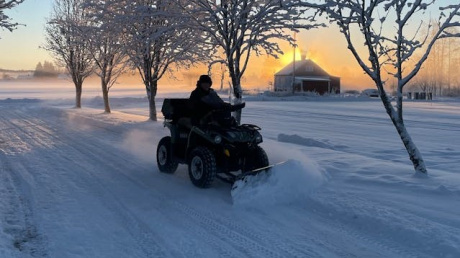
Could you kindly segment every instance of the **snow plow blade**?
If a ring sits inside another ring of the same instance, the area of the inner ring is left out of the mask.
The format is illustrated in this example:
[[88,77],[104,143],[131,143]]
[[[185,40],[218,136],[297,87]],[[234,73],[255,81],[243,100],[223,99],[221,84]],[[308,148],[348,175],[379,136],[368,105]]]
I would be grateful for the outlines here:
[[288,161],[284,161],[282,162],[281,162],[264,167],[255,169],[251,171],[241,173],[241,174],[237,176],[234,182],[232,189],[233,190],[237,188],[243,183],[243,184],[246,183],[249,177],[254,176],[265,173],[269,173],[273,167],[275,167],[286,163]]

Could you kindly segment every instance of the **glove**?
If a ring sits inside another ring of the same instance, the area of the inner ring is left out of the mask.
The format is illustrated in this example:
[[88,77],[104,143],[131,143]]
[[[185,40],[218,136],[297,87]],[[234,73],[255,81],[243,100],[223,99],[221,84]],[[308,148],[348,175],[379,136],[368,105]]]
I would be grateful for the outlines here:
[[245,107],[245,102],[242,103],[234,105],[231,106],[231,110],[232,112],[235,111],[242,109]]

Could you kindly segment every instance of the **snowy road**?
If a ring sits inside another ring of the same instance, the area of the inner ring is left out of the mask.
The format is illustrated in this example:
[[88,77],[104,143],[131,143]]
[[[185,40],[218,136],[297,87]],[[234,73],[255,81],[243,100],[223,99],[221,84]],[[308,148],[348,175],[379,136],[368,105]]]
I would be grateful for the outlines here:
[[[320,164],[328,164],[329,181],[308,195],[290,201],[258,204],[256,198],[253,205],[234,205],[230,192],[230,186],[219,182],[210,190],[195,189],[189,182],[185,166],[174,175],[159,174],[154,161],[156,144],[166,132],[159,123],[144,122],[144,117],[91,114],[42,106],[41,101],[0,101],[0,257],[429,257],[460,257],[460,208],[460,190],[439,188],[439,183],[406,175],[398,176],[386,173],[402,166],[398,162],[388,164],[372,155],[364,155],[367,150],[349,152],[339,149],[302,147],[295,152],[301,156],[306,153]],[[290,144],[277,142],[272,129],[267,128],[269,141],[265,144],[270,147],[290,148]],[[370,169],[387,166],[368,175],[354,169]],[[315,119],[325,126],[330,116],[322,119],[318,115]],[[346,176],[338,174],[338,170],[354,171]],[[264,113],[263,103],[256,103],[258,110]],[[351,141],[339,143],[353,148]],[[360,167],[353,163],[359,159]]]

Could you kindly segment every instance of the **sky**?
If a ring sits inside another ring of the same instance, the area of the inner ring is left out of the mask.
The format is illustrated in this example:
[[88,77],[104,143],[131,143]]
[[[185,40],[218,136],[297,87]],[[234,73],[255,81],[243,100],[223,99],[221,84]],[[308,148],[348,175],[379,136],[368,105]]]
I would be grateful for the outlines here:
[[[15,22],[21,23],[27,25],[18,27],[13,33],[5,30],[0,30],[0,68],[7,69],[22,70],[20,69],[30,70],[34,69],[38,62],[49,61],[54,60],[46,51],[40,48],[44,41],[44,25],[52,9],[54,0],[28,0],[13,9],[6,12]],[[347,48],[345,40],[336,27],[330,26],[331,27],[314,30],[303,31],[297,35],[299,47],[298,52],[306,52],[308,57],[317,63],[329,73],[332,75],[342,77],[342,85],[353,85],[359,88],[368,88],[372,85],[371,81],[367,78]],[[268,84],[264,81],[272,80],[274,73],[280,70],[285,66],[292,61],[292,57],[293,49],[287,44],[282,44],[282,48],[286,55],[278,60],[269,60],[265,56],[252,59],[250,64],[246,73],[246,78],[252,78],[256,81],[260,81],[262,76],[263,84]],[[446,0],[439,2],[448,3],[453,3],[459,0]],[[260,76],[261,71],[266,75]],[[197,71],[198,75],[203,72]]]
[[[11,32],[4,30],[0,30],[0,68],[16,70],[30,70],[34,69],[38,62],[49,61],[54,60],[46,51],[40,48],[44,41],[44,26],[53,6],[53,0],[28,0],[13,9],[6,12],[14,21],[26,25],[18,27],[15,31]],[[346,51],[338,51],[338,49],[343,49],[345,42],[338,33],[334,33],[332,29],[323,29],[320,31],[304,31],[297,35],[299,42],[299,52],[307,50],[310,58],[317,62],[327,71],[333,75],[341,76],[351,70],[356,71],[362,75],[357,66],[353,61],[351,55]],[[286,65],[292,61],[292,57],[293,49],[287,44],[283,44],[282,48],[286,55],[278,60],[267,60],[267,57],[253,58],[246,73],[246,78],[255,77],[263,70],[267,74],[264,79],[264,84],[273,78],[274,73],[280,70]],[[196,71],[197,75],[202,71]],[[265,67],[270,64],[269,68]]]
[[44,25],[47,17],[51,11],[53,0],[26,0],[25,2],[6,12],[14,21],[25,25],[27,26],[19,26],[16,31],[11,32],[4,30],[0,30],[0,68],[9,69],[27,69],[34,69],[37,63],[46,60],[51,61],[52,59],[46,51],[40,48],[40,45],[44,43],[43,34],[44,36]]

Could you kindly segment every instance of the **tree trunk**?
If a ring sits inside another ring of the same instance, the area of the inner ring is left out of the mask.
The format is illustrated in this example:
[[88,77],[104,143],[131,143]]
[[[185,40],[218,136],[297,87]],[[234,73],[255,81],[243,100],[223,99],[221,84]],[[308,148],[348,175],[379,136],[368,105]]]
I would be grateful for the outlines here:
[[149,119],[153,121],[157,121],[156,103],[155,100],[156,95],[157,91],[157,80],[155,80],[150,82],[150,87],[146,85],[149,102]]
[[409,155],[409,157],[413,164],[414,168],[417,173],[420,173],[427,174],[427,169],[422,156],[409,134],[404,124],[404,123],[395,121],[394,123],[400,137]]
[[[239,126],[241,123],[242,109],[238,109],[240,110],[235,111],[233,116],[234,116],[235,119]],[[241,98],[236,97],[234,103],[234,104],[238,104],[242,103],[242,98],[240,97]]]
[[76,101],[75,108],[81,108],[81,104],[82,88],[82,84],[78,84],[80,85],[76,85]]
[[111,109],[110,109],[108,93],[109,93],[108,86],[106,82],[102,79],[102,89],[104,104],[105,113],[111,113]]
[[220,86],[220,91],[223,91],[224,87],[225,73],[225,67],[223,63],[221,63],[221,71]]
[[[415,171],[419,173],[427,174],[427,169],[423,159],[422,155],[416,146],[406,128],[404,122],[403,117],[399,117],[395,111],[390,101],[386,95],[382,95],[381,99],[387,112],[397,131],[405,147],[411,161],[412,161]],[[401,95],[401,99],[398,99],[398,102],[401,101],[398,106],[402,109],[402,93]],[[399,113],[402,115],[402,112]]]
[[153,97],[152,96],[149,100],[149,119],[153,121],[157,121],[156,106],[155,98]]
[[[237,76],[233,70],[234,69],[230,69],[229,68],[232,81],[234,99],[234,103],[232,104],[237,104],[242,103],[242,93],[241,82],[238,75]],[[233,115],[238,124],[241,124],[241,119],[242,111],[241,109],[234,112],[233,111]]]

